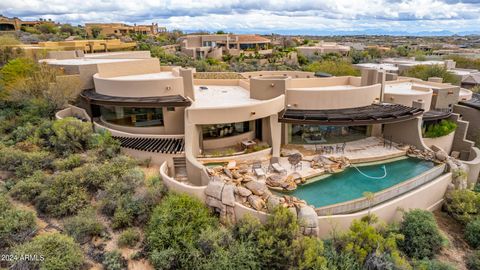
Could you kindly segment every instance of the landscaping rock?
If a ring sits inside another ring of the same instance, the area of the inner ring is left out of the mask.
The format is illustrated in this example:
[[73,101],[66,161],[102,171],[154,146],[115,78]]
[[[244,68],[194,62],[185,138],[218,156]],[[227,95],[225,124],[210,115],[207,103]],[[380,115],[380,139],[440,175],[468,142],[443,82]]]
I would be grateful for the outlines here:
[[225,184],[225,183],[221,181],[210,181],[205,190],[205,194],[221,201],[222,191]]
[[260,196],[264,194],[266,189],[267,189],[265,184],[262,183],[257,181],[251,181],[245,184],[246,189],[247,188],[251,191],[252,191],[253,194],[258,195]]
[[231,185],[225,185],[223,188],[221,201],[222,201],[223,204],[234,207],[233,206],[235,205],[235,198],[234,194],[235,186]]
[[240,195],[240,196],[247,197],[251,195],[253,193],[250,190],[244,187],[240,186],[239,185],[236,189],[236,193]]
[[248,201],[252,207],[256,210],[260,210],[264,208],[265,204],[265,202],[259,197],[255,195],[252,195],[248,197]]
[[232,172],[229,170],[231,169],[225,168],[224,167],[223,171],[225,175],[229,178],[233,178]]
[[439,151],[435,153],[435,158],[440,161],[442,162],[446,161],[448,156],[445,152],[441,151]]

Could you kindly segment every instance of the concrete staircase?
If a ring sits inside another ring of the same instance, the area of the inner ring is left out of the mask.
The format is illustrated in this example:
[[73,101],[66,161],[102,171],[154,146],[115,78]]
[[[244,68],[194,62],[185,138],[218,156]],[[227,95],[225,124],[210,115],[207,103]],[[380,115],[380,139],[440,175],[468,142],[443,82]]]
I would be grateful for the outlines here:
[[173,162],[175,175],[175,179],[181,182],[188,181],[186,165],[186,159],[183,155],[183,157],[173,157]]

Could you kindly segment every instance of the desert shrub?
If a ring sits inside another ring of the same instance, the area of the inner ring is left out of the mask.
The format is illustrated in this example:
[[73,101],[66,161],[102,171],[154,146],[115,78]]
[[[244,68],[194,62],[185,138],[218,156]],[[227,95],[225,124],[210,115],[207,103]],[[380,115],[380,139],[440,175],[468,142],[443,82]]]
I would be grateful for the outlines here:
[[427,81],[431,77],[438,77],[442,78],[444,83],[450,83],[454,84],[459,85],[460,81],[454,74],[449,71],[444,67],[439,65],[417,65],[402,72],[402,76],[418,78]]
[[127,262],[125,258],[121,255],[119,251],[115,250],[110,252],[105,253],[102,263],[105,268],[105,270],[122,270],[127,269]]
[[356,259],[359,264],[363,266],[366,262],[367,258],[378,255],[389,259],[392,265],[400,269],[409,269],[409,264],[401,254],[397,246],[397,241],[403,240],[403,236],[397,233],[386,230],[380,224],[376,227],[374,226],[377,220],[376,216],[370,215],[358,220],[354,220],[350,226],[349,230],[340,236],[339,242],[335,244],[340,246],[342,252],[351,253]]
[[326,259],[327,263],[327,269],[332,270],[341,270],[345,269],[356,270],[363,270],[362,265],[359,264],[356,258],[352,253],[348,252],[343,252],[335,247],[334,241],[330,240],[325,240],[325,246],[324,255]]
[[473,218],[479,214],[480,204],[480,194],[475,192],[471,190],[453,190],[446,195],[445,201],[444,208],[453,218],[462,223],[465,224]]
[[71,237],[57,233],[47,233],[35,237],[29,242],[19,246],[14,249],[14,253],[20,256],[26,254],[34,254],[43,259],[28,261],[30,260],[23,261],[19,261],[13,269],[39,269],[58,270],[71,269],[69,270],[81,269],[84,263],[84,259],[82,251],[80,247]]
[[83,163],[84,162],[80,154],[73,154],[66,157],[67,158],[56,159],[53,161],[53,165],[56,170],[66,171],[71,170],[75,168],[80,167]]
[[91,239],[91,237],[100,236],[104,229],[102,224],[97,220],[95,210],[91,208],[87,208],[79,212],[76,216],[67,218],[64,222],[64,226],[65,232],[75,239],[78,242],[82,244]]
[[209,212],[209,211],[201,202],[186,195],[169,194],[154,210],[146,232],[146,242],[150,260],[155,267],[165,269],[192,268],[198,267],[197,262],[196,255],[198,251],[195,246],[196,241],[200,238],[201,232],[211,226],[218,226],[218,222]]
[[455,267],[447,263],[437,260],[433,260],[425,259],[418,261],[414,261],[414,269],[417,270],[455,270]]
[[480,270],[480,250],[476,250],[471,253],[472,254],[467,255],[466,260],[466,264],[468,269],[471,270]]
[[47,181],[47,177],[43,171],[36,171],[32,176],[28,177],[17,182],[9,192],[10,196],[11,196],[17,200],[24,202],[33,202],[41,193],[45,188],[45,182]]
[[424,137],[429,138],[435,138],[445,136],[451,133],[456,130],[457,126],[457,125],[454,121],[446,119],[440,121],[440,123],[434,124],[428,126],[425,132]]
[[91,124],[87,122],[83,122],[77,119],[70,117],[68,117],[63,119],[55,121],[52,126],[52,130],[55,135],[50,138],[50,142],[51,142],[57,154],[64,156],[74,153],[86,150],[88,143],[93,132]]
[[35,217],[32,212],[16,209],[13,206],[4,195],[0,195],[0,250],[22,242],[36,229]]
[[473,248],[479,248],[480,246],[480,218],[478,217],[468,222],[465,228],[465,239],[469,245]]
[[417,209],[404,213],[403,220],[400,225],[400,233],[404,235],[403,241],[400,241],[400,247],[409,257],[418,259],[431,258],[442,248],[443,238],[441,235],[433,215],[432,213],[424,210]]
[[68,172],[62,172],[55,175],[51,180],[47,182],[47,187],[36,200],[36,208],[42,213],[57,217],[72,215],[76,214],[77,212],[86,207],[89,203],[89,197],[85,188],[79,185],[78,176],[75,172],[70,171]]
[[140,235],[138,231],[132,228],[128,228],[121,233],[117,241],[117,245],[120,247],[128,247],[133,248],[137,244],[140,239]]
[[112,158],[120,153],[120,142],[112,137],[111,133],[106,130],[100,130],[96,133],[92,134],[89,143],[89,147],[97,150],[100,157],[105,158]]
[[0,146],[0,168],[6,170],[15,172],[16,175],[20,177],[26,177],[34,173],[35,171],[45,169],[50,165],[52,158],[50,153],[44,151],[26,152],[16,149],[12,147],[4,147]]
[[356,76],[360,75],[360,71],[354,67],[351,63],[341,60],[325,60],[321,61],[317,61],[310,64],[305,67],[305,71],[316,72],[324,72],[336,76]]

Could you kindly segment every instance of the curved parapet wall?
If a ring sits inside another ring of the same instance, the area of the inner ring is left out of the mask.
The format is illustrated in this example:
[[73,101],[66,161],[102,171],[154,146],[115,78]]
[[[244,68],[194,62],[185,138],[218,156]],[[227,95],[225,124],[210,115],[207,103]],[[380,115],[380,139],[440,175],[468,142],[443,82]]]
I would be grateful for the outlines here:
[[370,105],[380,98],[381,84],[375,84],[375,85],[356,87],[338,87],[331,89],[325,87],[291,88],[287,88],[286,100],[287,106],[293,109],[315,110],[319,108],[326,109],[339,109],[359,107]]
[[190,123],[198,125],[204,125],[226,123],[241,122],[254,120],[277,114],[278,112],[282,111],[284,107],[285,97],[282,95],[272,99],[253,103],[232,107],[225,106],[223,107],[207,107],[193,108],[191,107],[186,109],[186,117]]
[[164,183],[167,187],[169,189],[175,192],[180,193],[184,193],[197,198],[201,200],[203,202],[205,202],[206,198],[205,192],[206,186],[191,186],[181,183],[177,181],[173,178],[168,175],[168,167],[166,163],[163,163],[160,167],[160,174]]
[[250,78],[266,76],[282,76],[294,78],[314,78],[314,72],[294,71],[256,71],[252,72],[245,72],[241,73],[242,76],[246,78]]
[[69,105],[69,107],[59,111],[55,114],[55,118],[58,119],[62,119],[68,117],[73,117],[86,120],[87,121],[91,121],[91,119],[87,112],[83,109],[72,105]]
[[319,236],[323,238],[328,238],[332,230],[336,230],[343,231],[349,228],[353,220],[362,218],[370,213],[374,214],[382,220],[386,222],[398,221],[402,216],[402,210],[405,210],[417,208],[432,211],[439,208],[443,202],[443,198],[449,184],[451,183],[452,177],[451,173],[449,173],[439,177],[431,182],[424,185],[410,192],[370,209],[370,211],[366,210],[359,212],[350,214],[326,216],[318,217],[319,231]]
[[468,179],[467,179],[470,186],[472,186],[476,184],[480,175],[480,149],[476,147],[472,147],[471,149],[470,158],[472,158],[468,161],[460,161],[465,165],[466,165],[468,169],[467,173],[468,175]]

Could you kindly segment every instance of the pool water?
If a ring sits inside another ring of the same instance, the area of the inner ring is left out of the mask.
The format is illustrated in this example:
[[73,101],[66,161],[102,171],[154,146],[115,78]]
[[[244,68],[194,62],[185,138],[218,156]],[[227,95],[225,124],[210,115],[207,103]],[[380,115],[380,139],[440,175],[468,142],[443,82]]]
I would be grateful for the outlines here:
[[[377,192],[388,188],[419,175],[434,167],[433,162],[412,158],[406,158],[399,160],[380,164],[364,166],[356,166],[362,173],[353,167],[348,167],[345,171],[331,175],[323,179],[319,179],[325,176],[320,176],[309,179],[309,181],[316,181],[305,185],[300,186],[294,191],[288,194],[307,201],[307,203],[316,207],[320,207],[357,199],[363,197],[363,192]],[[374,179],[370,177],[379,178],[384,176],[385,172],[382,166],[385,165],[386,171],[386,177],[381,179]]]

